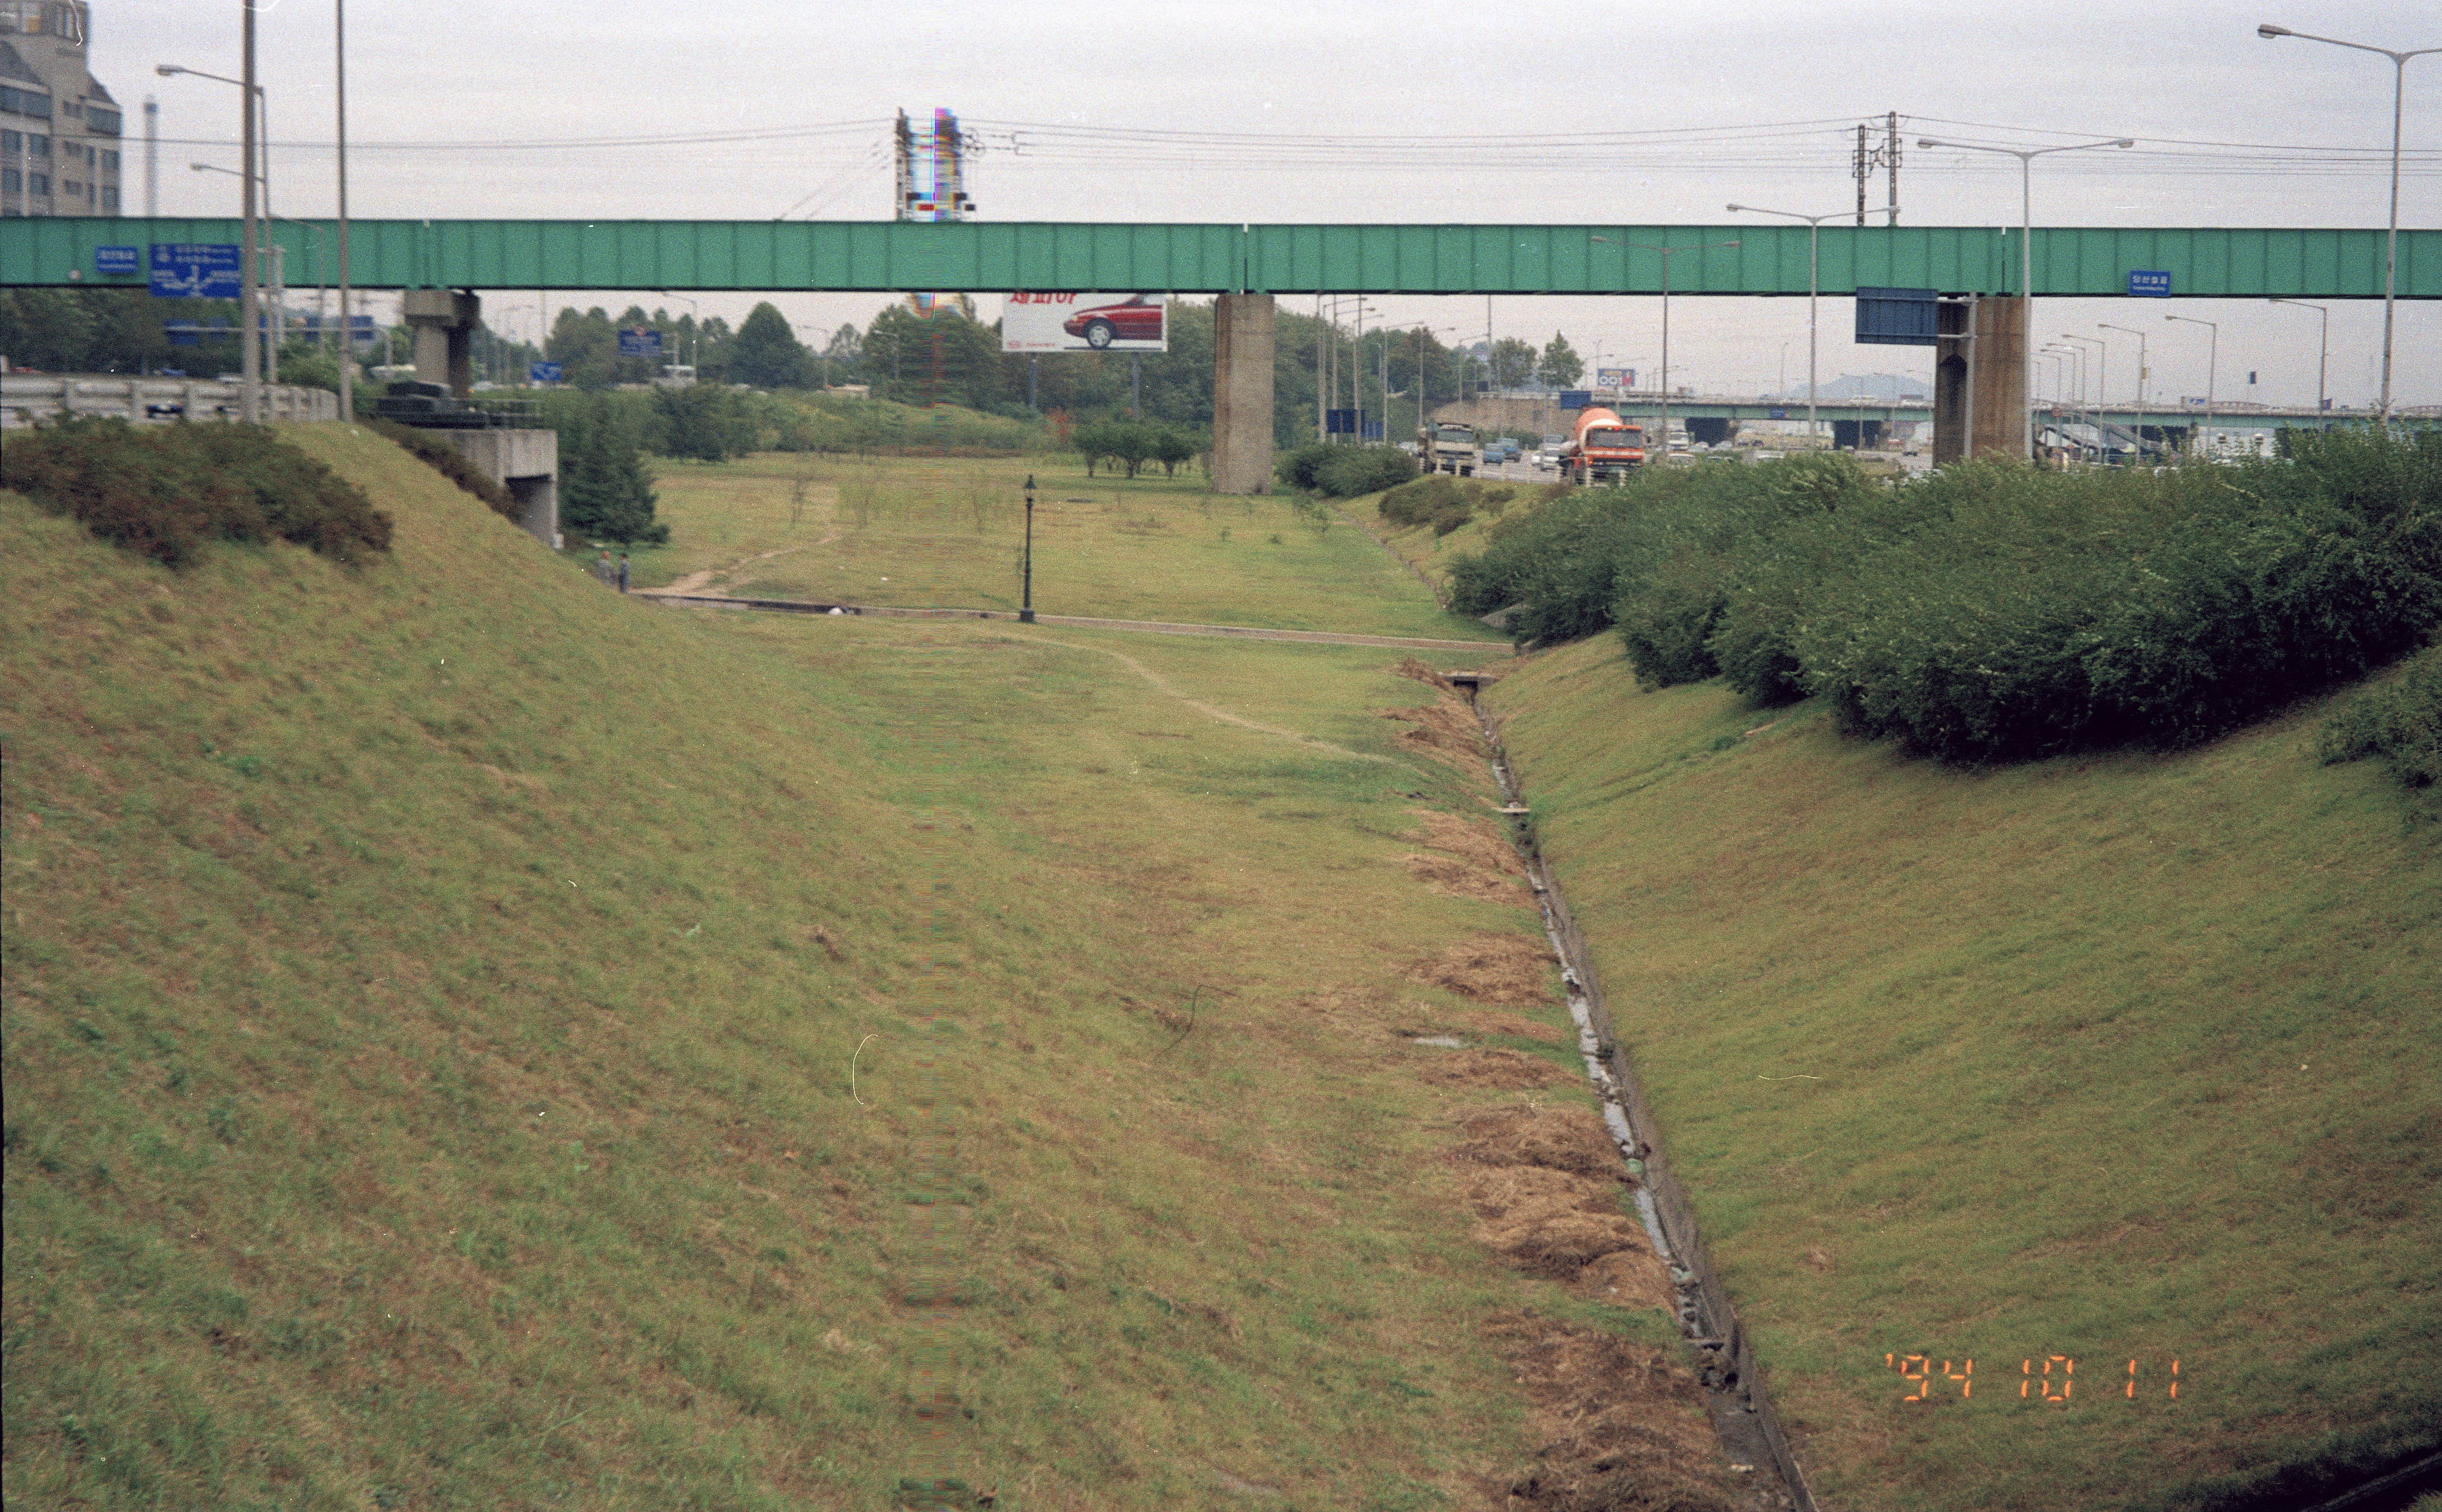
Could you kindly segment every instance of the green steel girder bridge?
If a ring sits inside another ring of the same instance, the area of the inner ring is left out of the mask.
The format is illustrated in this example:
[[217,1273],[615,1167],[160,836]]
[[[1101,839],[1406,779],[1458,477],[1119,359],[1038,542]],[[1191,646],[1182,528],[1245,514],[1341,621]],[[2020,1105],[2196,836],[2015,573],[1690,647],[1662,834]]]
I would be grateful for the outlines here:
[[[1150,291],[1225,294],[1661,294],[1664,259],[1651,248],[1739,241],[1670,259],[1671,294],[1783,296],[1808,293],[1809,234],[1805,226],[1540,226],[457,220],[352,221],[350,282],[363,288],[714,291]],[[2382,298],[2385,233],[2379,229],[2036,228],[2032,236],[2036,296],[2123,296],[2132,269],[2169,272],[2173,299]],[[1863,285],[2016,295],[2020,254],[2016,228],[1826,226],[1821,230],[1821,291],[1843,296]],[[144,286],[146,275],[98,273],[96,247],[241,241],[237,219],[58,218],[0,220],[0,285]],[[263,221],[264,237],[284,246],[285,277],[292,288],[337,282],[336,222]],[[2442,300],[2442,228],[2400,231],[2397,297]]]

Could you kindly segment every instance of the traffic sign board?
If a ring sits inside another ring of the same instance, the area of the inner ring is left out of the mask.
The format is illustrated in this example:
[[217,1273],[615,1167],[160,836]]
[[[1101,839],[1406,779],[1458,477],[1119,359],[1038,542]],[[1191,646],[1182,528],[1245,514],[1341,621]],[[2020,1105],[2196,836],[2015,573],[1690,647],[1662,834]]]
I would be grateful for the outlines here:
[[556,361],[538,361],[530,364],[530,381],[537,383],[556,383],[562,381],[563,366]]
[[2160,270],[2131,270],[2127,276],[2127,295],[2133,297],[2151,297],[2169,298],[2172,293],[2172,273]]
[[98,246],[95,249],[95,266],[97,273],[104,275],[136,275],[143,271],[139,247],[132,246]]
[[237,244],[155,244],[151,246],[150,292],[154,298],[239,299],[243,296],[241,248]]
[[640,327],[621,330],[618,334],[618,353],[622,357],[648,357],[661,355],[663,352],[663,334],[655,329]]

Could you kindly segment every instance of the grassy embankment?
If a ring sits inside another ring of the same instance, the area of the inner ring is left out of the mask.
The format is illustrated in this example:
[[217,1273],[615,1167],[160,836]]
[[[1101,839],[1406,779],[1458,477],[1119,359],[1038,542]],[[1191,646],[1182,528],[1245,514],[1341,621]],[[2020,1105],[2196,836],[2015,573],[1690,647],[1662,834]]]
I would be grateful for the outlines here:
[[[1540,656],[1493,692],[1552,856],[1701,1216],[1828,1505],[1889,1511],[2201,1506],[2199,1484],[2267,1488],[2282,1463],[2431,1435],[2442,1407],[2431,1362],[2442,1341],[2442,852],[2375,763],[2323,767],[2313,747],[2329,699],[2181,755],[2108,755],[1983,771],[1946,767],[1839,735],[1819,702],[1762,713],[1716,683],[1641,692],[1613,635]],[[2052,1356],[2076,1359],[2075,1396],[2046,1405],[2041,1374]],[[1897,1372],[1910,1355],[1931,1360],[1930,1403]]]
[[[1519,1349],[1548,1386],[1560,1321],[1659,1340],[1658,1317],[1514,1272],[1469,1235],[1459,1120],[1578,1102],[1540,969],[1492,986],[1429,965],[1453,941],[1532,961],[1535,920],[1513,884],[1417,836],[1479,811],[1480,777],[1423,754],[1374,711],[1429,698],[1371,651],[907,622],[817,622],[675,613],[607,595],[385,442],[331,428],[289,432],[396,516],[395,556],[353,572],[288,547],[219,548],[174,575],[0,495],[6,636],[7,1493],[10,1505],[876,1507],[904,1503],[900,1476],[954,1476],[1008,1508],[1239,1505],[1250,1483],[1291,1508],[1458,1506],[1531,1467],[1554,1402],[1512,1382]],[[1661,1438],[1705,1436],[1666,1379],[1638,1411]],[[1402,1036],[1449,1029],[1486,1048],[1440,1053]],[[1130,501],[1202,525],[1196,503]]]
[[1500,641],[1485,628],[1440,613],[1415,582],[1361,533],[1332,515],[1280,497],[1235,498],[1212,495],[1200,476],[1085,479],[1074,454],[986,462],[764,453],[725,465],[663,464],[656,481],[660,518],[672,524],[673,545],[639,554],[637,584],[660,588],[696,572],[717,572],[716,590],[733,594],[916,607],[1018,608],[1024,518],[1022,484],[1030,472],[1037,480],[1033,602],[1042,613]]

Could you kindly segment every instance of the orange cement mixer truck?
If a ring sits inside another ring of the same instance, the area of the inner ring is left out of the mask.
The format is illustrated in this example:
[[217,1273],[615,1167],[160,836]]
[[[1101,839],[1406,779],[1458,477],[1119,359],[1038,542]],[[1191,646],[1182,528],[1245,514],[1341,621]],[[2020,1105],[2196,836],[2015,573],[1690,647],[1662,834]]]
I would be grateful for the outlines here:
[[1612,409],[1591,407],[1579,412],[1572,438],[1561,447],[1558,463],[1564,482],[1582,484],[1623,479],[1646,464],[1645,434],[1642,426],[1623,421]]

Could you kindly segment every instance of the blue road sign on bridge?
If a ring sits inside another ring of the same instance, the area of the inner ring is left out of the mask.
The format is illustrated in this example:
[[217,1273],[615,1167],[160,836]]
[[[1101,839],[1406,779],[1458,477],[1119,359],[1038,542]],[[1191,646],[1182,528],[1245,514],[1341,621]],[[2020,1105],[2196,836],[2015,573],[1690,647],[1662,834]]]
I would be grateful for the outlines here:
[[234,244],[152,244],[150,265],[150,295],[155,298],[240,299],[242,295],[241,247]]
[[101,275],[137,275],[143,271],[140,249],[135,246],[113,245],[95,246],[95,271]]
[[647,328],[622,329],[618,334],[618,354],[624,357],[654,357],[663,355],[663,335],[658,330]]
[[562,364],[555,361],[538,361],[530,364],[530,381],[537,383],[556,383],[562,381],[563,373]]
[[2160,270],[2130,270],[2127,275],[2126,292],[2129,297],[2153,297],[2167,298],[2171,296],[2173,280],[2171,272]]

